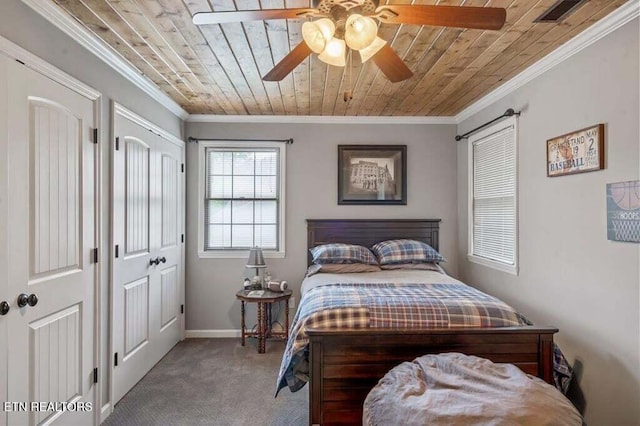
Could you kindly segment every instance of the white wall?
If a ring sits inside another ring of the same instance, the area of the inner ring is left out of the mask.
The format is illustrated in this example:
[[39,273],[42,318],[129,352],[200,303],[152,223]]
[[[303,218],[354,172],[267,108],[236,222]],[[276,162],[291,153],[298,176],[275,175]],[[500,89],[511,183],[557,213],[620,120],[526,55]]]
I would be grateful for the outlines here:
[[[558,326],[560,330],[555,339],[572,364],[577,364],[577,377],[582,395],[573,395],[586,409],[586,422],[593,425],[640,425],[639,286],[639,244],[607,241],[606,218],[606,183],[640,179],[639,88],[639,23],[636,19],[459,125],[460,134],[501,114],[510,107],[523,111],[519,121],[519,195],[520,275],[514,276],[467,262],[467,142],[458,142],[458,192],[459,260],[461,276],[465,281],[505,300],[538,324]],[[546,139],[598,123],[605,123],[606,168],[601,171],[551,178],[546,177]]]
[[1,0],[0,11],[0,35],[48,62],[102,93],[102,115],[100,123],[100,137],[103,161],[102,166],[103,193],[102,206],[102,232],[104,239],[101,249],[102,275],[101,299],[104,303],[101,307],[101,340],[103,349],[101,370],[102,404],[108,402],[108,363],[111,357],[108,351],[108,334],[109,292],[108,288],[109,254],[109,187],[110,141],[110,101],[114,100],[165,129],[174,135],[181,136],[182,130],[182,121],[67,36],[19,0]]
[[[286,217],[286,259],[266,259],[274,278],[285,279],[293,286],[295,297],[299,299],[299,288],[306,269],[306,218],[441,218],[440,247],[442,253],[448,260],[444,267],[452,274],[457,274],[456,179],[456,158],[455,125],[355,124],[237,124],[187,123],[186,135],[199,138],[244,138],[295,139],[294,144],[287,147]],[[191,330],[221,330],[240,329],[240,308],[234,294],[241,288],[246,259],[199,259],[197,254],[198,210],[198,195],[197,146],[189,143],[187,154],[186,329]],[[337,148],[338,144],[406,144],[408,152],[408,204],[404,206],[337,206]]]

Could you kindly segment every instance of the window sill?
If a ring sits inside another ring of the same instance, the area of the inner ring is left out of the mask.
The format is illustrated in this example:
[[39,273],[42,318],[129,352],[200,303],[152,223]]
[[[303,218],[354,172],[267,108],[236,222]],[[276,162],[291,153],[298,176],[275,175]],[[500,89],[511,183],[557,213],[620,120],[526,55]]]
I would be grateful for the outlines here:
[[470,262],[474,263],[494,269],[511,274],[517,276],[519,271],[517,265],[511,265],[477,256],[472,254],[468,254],[467,257]]
[[[198,252],[198,258],[213,259],[242,259],[246,260],[249,256],[249,250],[210,251],[202,251],[202,250]],[[263,250],[263,254],[264,258],[285,258],[285,251],[269,251]]]

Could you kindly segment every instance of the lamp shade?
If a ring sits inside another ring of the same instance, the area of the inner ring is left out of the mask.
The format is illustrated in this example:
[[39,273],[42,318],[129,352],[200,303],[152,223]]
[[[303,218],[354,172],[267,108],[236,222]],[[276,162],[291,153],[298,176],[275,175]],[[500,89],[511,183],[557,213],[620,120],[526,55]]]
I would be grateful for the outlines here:
[[363,16],[358,14],[352,14],[347,18],[345,30],[345,42],[352,50],[360,50],[370,45],[377,38],[377,24],[372,18]]
[[324,18],[315,21],[302,23],[302,31],[303,39],[310,49],[317,54],[321,53],[325,49],[327,44],[332,38],[335,32],[335,24],[330,19]]
[[249,258],[247,262],[246,267],[251,268],[262,268],[266,267],[266,265],[261,248],[257,247],[253,247],[250,251]]
[[383,39],[377,36],[372,43],[365,48],[359,51],[362,63],[364,63],[372,57],[381,49],[382,49],[387,42]]
[[326,47],[318,57],[322,61],[330,65],[341,67],[344,67],[346,64],[346,45],[344,40],[340,39],[334,37],[328,42]]

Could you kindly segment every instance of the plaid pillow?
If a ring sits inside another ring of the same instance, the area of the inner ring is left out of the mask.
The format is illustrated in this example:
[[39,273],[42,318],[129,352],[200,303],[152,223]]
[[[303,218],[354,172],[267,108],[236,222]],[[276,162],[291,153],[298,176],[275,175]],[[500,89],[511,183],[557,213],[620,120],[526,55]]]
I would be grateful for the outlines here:
[[340,264],[359,263],[377,265],[378,263],[372,252],[368,248],[358,245],[338,243],[317,246],[311,249],[310,250],[313,258],[313,262],[317,264],[325,264],[329,263]]
[[377,257],[381,265],[389,264],[408,263],[441,262],[446,261],[437,251],[427,244],[419,241],[403,239],[397,240],[389,240],[378,243],[373,246],[372,250]]

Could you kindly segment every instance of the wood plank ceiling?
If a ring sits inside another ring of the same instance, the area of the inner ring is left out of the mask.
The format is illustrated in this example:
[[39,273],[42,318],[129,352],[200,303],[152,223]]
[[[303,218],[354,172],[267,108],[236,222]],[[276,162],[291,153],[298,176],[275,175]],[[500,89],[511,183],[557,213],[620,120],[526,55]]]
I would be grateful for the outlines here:
[[[301,31],[302,20],[277,20],[197,26],[192,23],[191,16],[197,12],[281,8],[312,7],[311,0],[51,0],[76,19],[157,85],[191,114],[383,116],[452,116],[613,11],[628,0],[589,0],[559,23],[533,23],[535,19],[554,4],[557,0],[464,0],[386,1],[390,4],[429,4],[503,7],[507,9],[506,26],[500,31],[467,30],[410,25],[380,25],[379,35],[388,41],[414,72],[414,77],[400,83],[390,83],[370,60],[363,66],[356,54],[351,67],[340,68],[326,65],[313,54],[281,82],[264,82],[260,78],[302,40]],[[343,101],[344,91],[353,89],[353,100]]]

